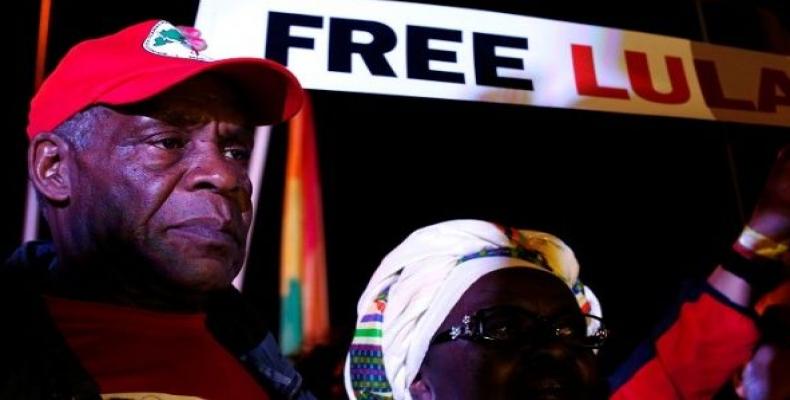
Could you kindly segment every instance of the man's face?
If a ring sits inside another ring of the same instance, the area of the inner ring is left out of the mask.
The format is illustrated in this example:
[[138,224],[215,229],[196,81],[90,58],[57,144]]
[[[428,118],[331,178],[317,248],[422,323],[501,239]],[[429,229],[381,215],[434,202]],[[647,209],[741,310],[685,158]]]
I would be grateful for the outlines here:
[[[591,350],[573,347],[553,337],[532,338],[518,343],[502,343],[459,340],[435,344],[430,347],[420,371],[421,377],[431,388],[434,400],[451,399],[577,399],[597,398],[595,392],[598,388],[594,356]],[[583,328],[583,317],[571,292],[559,279],[545,272],[524,268],[509,268],[490,273],[482,277],[469,288],[454,307],[437,332],[442,332],[460,323],[464,315],[472,315],[478,310],[501,306],[517,307],[527,312],[551,319],[562,318],[577,319]]]
[[205,291],[227,286],[239,270],[244,259],[246,235],[251,222],[251,184],[247,172],[248,159],[253,143],[252,131],[247,125],[232,91],[215,77],[201,77],[176,87],[149,101],[132,106],[105,110],[95,122],[86,149],[76,155],[75,190],[71,200],[74,212],[69,222],[82,228],[76,230],[83,240],[95,241],[100,252],[109,248],[117,252],[116,261],[139,260],[155,278],[183,288]]

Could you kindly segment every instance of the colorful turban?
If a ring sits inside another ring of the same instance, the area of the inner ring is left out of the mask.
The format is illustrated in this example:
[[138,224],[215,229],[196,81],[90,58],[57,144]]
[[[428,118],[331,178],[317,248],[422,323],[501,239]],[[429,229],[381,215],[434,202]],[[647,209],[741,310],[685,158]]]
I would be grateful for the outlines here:
[[[582,312],[601,316],[600,304],[594,294],[578,280],[579,266],[571,249],[557,237],[546,233],[526,230],[517,230],[478,220],[455,220],[432,225],[416,231],[384,258],[359,300],[357,326],[345,365],[345,385],[350,398],[359,400],[374,399],[412,400],[408,389],[418,372],[428,349],[430,340],[464,292],[482,276],[493,271],[511,267],[526,267],[545,271],[556,276],[566,284],[575,296]],[[588,330],[594,331],[598,326],[588,326]]]

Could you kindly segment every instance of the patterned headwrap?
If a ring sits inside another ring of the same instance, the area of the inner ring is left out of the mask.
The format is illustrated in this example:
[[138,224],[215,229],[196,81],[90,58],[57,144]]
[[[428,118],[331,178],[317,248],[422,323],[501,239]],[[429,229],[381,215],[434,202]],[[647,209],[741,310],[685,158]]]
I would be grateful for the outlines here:
[[[461,296],[474,282],[487,273],[509,267],[526,267],[545,271],[558,277],[570,288],[583,312],[601,316],[600,304],[592,291],[578,280],[579,265],[571,249],[559,239],[547,233],[507,228],[480,220],[453,220],[426,227],[416,231],[385,257],[373,276],[359,301],[357,326],[345,365],[345,385],[350,398],[359,400],[376,399],[411,400],[408,388],[416,376],[429,346],[429,341]],[[588,326],[588,330],[594,331],[598,326]],[[588,323],[595,323],[593,319],[588,319]]]

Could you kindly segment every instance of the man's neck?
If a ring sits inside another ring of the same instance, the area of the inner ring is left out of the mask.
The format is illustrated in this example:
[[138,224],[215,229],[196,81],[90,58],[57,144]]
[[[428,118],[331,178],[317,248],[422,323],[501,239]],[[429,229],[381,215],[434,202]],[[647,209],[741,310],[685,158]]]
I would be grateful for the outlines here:
[[191,312],[203,310],[207,294],[175,286],[164,281],[143,265],[130,266],[128,261],[101,261],[99,257],[78,260],[65,257],[55,262],[48,275],[47,290],[52,295],[79,300],[122,305],[146,309],[173,312]]

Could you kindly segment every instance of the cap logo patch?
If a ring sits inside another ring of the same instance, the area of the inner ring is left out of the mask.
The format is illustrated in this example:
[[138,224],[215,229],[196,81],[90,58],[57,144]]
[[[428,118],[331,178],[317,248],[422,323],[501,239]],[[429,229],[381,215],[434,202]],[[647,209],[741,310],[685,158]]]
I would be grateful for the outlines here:
[[178,58],[183,58],[207,61],[211,61],[210,58],[199,54],[200,50],[198,46],[192,43],[194,39],[186,35],[178,28],[166,21],[159,21],[151,30],[143,44],[143,48],[152,53],[157,55]]

